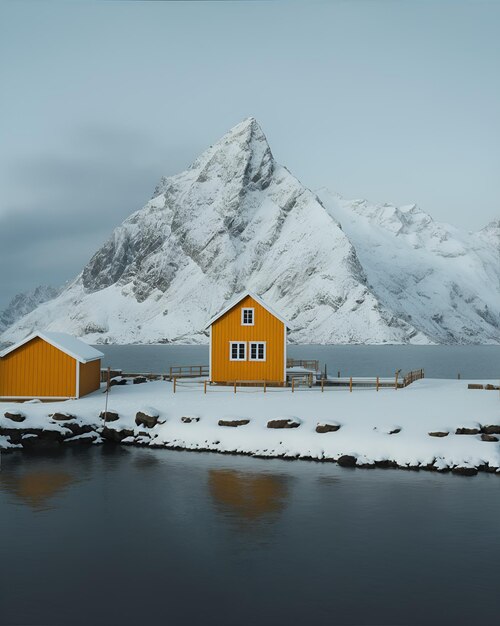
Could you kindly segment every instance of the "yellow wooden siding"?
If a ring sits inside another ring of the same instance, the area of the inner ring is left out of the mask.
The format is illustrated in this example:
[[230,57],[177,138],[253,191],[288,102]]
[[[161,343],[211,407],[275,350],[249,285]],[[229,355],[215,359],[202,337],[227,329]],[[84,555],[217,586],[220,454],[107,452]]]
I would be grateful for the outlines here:
[[0,359],[0,397],[76,397],[76,360],[37,336],[27,343]]
[[[212,324],[211,333],[211,380],[217,382],[254,380],[257,381],[284,381],[285,353],[285,325],[250,296],[248,296]],[[247,361],[230,361],[229,354],[231,340],[243,342],[256,341],[266,342],[266,361],[249,361],[249,347],[247,343]],[[254,326],[242,326],[241,321],[241,308],[254,308]]]
[[100,388],[100,377],[101,359],[96,360],[88,363],[79,363],[80,372],[79,373],[79,377],[80,397],[92,392]]

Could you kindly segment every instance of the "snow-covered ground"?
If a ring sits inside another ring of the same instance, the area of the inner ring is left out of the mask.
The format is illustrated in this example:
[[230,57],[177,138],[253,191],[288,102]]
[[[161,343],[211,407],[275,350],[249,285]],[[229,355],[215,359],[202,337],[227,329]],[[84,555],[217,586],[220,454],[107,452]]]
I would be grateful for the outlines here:
[[[468,390],[468,381],[423,379],[404,389],[383,389],[378,392],[372,389],[328,389],[323,393],[318,389],[268,389],[265,394],[262,389],[238,388],[236,395],[230,387],[210,387],[205,396],[202,385],[191,382],[178,385],[175,395],[170,381],[111,387],[108,410],[118,413],[119,419],[106,425],[126,443],[270,456],[335,460],[344,457],[360,466],[369,466],[386,461],[402,467],[422,467],[427,469],[470,468],[500,468],[500,443],[481,440],[481,434],[455,434],[461,428],[484,430],[486,426],[500,425],[500,399],[498,391]],[[8,433],[13,429],[44,429],[72,435],[62,421],[55,422],[48,416],[55,412],[66,413],[76,417],[67,423],[90,428],[102,434],[103,421],[98,416],[105,406],[105,395],[102,390],[81,399],[55,403],[0,403],[0,448],[10,447]],[[151,428],[135,425],[137,411],[159,415],[159,423]],[[290,419],[300,424],[296,428],[268,429],[268,421],[281,418]],[[248,424],[232,427],[217,425],[220,420],[249,420]],[[3,416],[8,411],[25,414],[24,422],[15,422]],[[317,425],[341,426],[337,431],[316,433]],[[92,433],[76,435],[82,437],[94,437],[97,443],[103,440]],[[200,418],[186,423],[182,417]],[[23,434],[34,440],[33,433]],[[442,436],[430,436],[431,431]]]

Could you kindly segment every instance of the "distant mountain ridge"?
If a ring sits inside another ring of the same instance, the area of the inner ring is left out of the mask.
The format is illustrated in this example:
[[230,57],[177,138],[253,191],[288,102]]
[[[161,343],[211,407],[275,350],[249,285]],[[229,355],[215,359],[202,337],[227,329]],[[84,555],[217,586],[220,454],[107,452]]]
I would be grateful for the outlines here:
[[500,343],[500,229],[498,221],[471,235],[435,222],[416,206],[398,207],[346,200],[324,189],[314,194],[275,160],[263,132],[253,117],[237,125],[206,151],[184,173],[161,179],[150,201],[121,224],[78,275],[61,293],[15,322],[0,336],[0,341],[17,341],[35,329],[61,330],[80,336],[90,343],[128,343],[145,342],[206,343],[205,323],[232,298],[247,289],[256,292],[293,323],[290,340],[303,343],[427,343],[431,342]]
[[0,332],[11,326],[20,319],[35,309],[41,304],[54,298],[60,293],[61,289],[46,285],[41,285],[32,290],[20,293],[14,296],[6,308],[0,312]]

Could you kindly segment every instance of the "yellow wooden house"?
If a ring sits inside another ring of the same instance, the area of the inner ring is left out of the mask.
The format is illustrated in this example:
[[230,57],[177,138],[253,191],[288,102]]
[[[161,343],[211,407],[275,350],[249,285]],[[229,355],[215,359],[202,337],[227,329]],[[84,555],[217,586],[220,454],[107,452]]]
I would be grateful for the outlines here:
[[207,325],[210,330],[210,351],[209,380],[214,383],[250,382],[260,383],[265,381],[271,384],[284,384],[286,380],[286,344],[288,323],[283,317],[273,310],[258,296],[250,292],[246,292],[213,317]]
[[0,353],[0,399],[24,400],[37,398],[44,400],[58,400],[81,397],[100,388],[100,375],[101,359],[104,355],[93,347],[70,335],[58,332],[36,332]]

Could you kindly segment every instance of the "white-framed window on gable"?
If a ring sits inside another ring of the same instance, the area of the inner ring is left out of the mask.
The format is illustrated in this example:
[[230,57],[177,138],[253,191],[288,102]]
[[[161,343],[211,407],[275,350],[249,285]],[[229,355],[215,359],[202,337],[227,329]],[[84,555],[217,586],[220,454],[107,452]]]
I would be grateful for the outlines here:
[[246,342],[231,341],[229,348],[229,357],[231,361],[242,361],[246,360]]
[[249,361],[266,361],[266,342],[249,342]]
[[247,326],[253,326],[254,324],[254,308],[242,308],[241,311],[241,324]]

